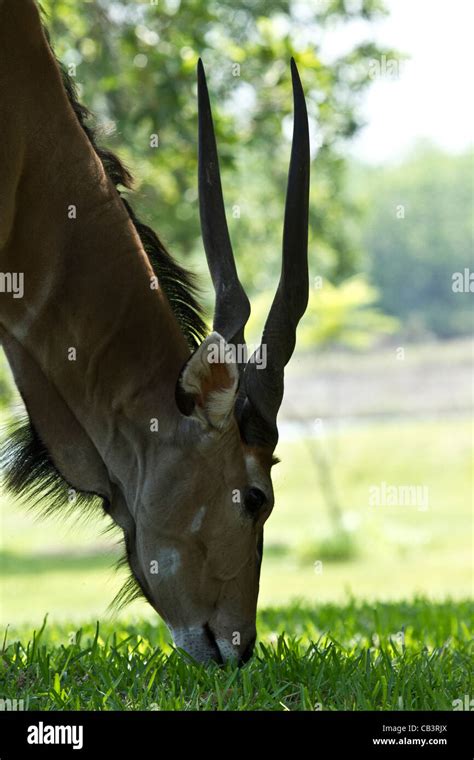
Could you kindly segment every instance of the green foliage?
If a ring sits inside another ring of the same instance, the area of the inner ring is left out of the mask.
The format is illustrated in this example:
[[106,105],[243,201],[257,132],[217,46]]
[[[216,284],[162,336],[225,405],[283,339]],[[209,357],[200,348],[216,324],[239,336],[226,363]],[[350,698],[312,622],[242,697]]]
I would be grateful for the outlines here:
[[10,406],[16,397],[16,394],[13,386],[11,374],[4,352],[0,349],[0,409],[7,408]]
[[[71,632],[71,626],[45,626],[31,637],[25,630],[18,634],[7,632],[0,658],[0,692],[4,698],[24,699],[25,709],[56,710],[348,710],[360,709],[393,710],[453,710],[453,701],[473,692],[469,671],[473,644],[468,628],[473,606],[468,602],[430,602],[418,597],[412,601],[371,605],[350,600],[343,605],[299,606],[266,609],[259,616],[260,643],[252,660],[241,670],[230,664],[222,668],[214,665],[198,666],[188,656],[170,649],[164,624],[154,625],[144,621],[125,624],[87,625]],[[288,631],[278,637],[276,631]]]
[[420,143],[409,157],[398,165],[380,168],[359,168],[355,179],[358,197],[364,196],[368,216],[361,227],[362,231],[361,247],[365,247],[367,259],[366,268],[381,296],[380,305],[384,311],[399,318],[407,335],[417,336],[429,331],[443,338],[461,334],[471,334],[474,326],[474,314],[471,302],[472,292],[452,292],[453,274],[472,267],[473,150],[455,156],[447,154],[429,144]]
[[[197,58],[202,55],[207,71],[215,118],[228,215],[242,279],[251,292],[273,286],[279,263],[284,198],[291,132],[292,106],[289,57],[295,55],[306,91],[314,145],[320,144],[312,188],[310,218],[310,257],[313,267],[336,282],[353,272],[356,252],[349,233],[349,222],[356,212],[344,193],[345,165],[340,153],[344,142],[355,134],[360,125],[359,102],[361,93],[370,85],[370,62],[385,52],[368,41],[329,62],[323,57],[321,43],[325,32],[331,25],[373,20],[385,12],[380,0],[364,0],[350,7],[341,0],[293,4],[287,0],[240,2],[226,0],[185,2],[165,0],[156,5],[118,0],[112,3],[99,0],[79,4],[74,0],[43,0],[47,21],[56,52],[67,63],[76,65],[76,80],[81,86],[83,100],[98,116],[99,123],[110,133],[103,140],[123,156],[141,182],[135,203],[146,221],[152,224],[176,255],[193,259],[194,265],[204,271],[197,206],[196,159],[197,125],[195,75]],[[149,147],[151,134],[159,135],[159,149]]]
[[[304,349],[336,344],[358,349],[368,348],[379,336],[395,332],[398,325],[397,320],[382,313],[376,306],[379,297],[376,289],[370,285],[364,276],[354,276],[343,281],[337,286],[332,284],[328,279],[316,279],[310,289],[308,306],[298,331],[298,346]],[[266,290],[252,298],[252,311],[247,330],[248,341],[256,345],[274,296],[274,290]]]
[[379,334],[393,333],[397,327],[397,320],[384,315],[375,305],[378,299],[378,293],[363,276],[356,276],[344,281],[337,288],[326,280],[320,289],[314,288],[311,292],[307,311],[299,335],[300,345],[309,347],[319,344],[337,343],[356,348],[368,348]]

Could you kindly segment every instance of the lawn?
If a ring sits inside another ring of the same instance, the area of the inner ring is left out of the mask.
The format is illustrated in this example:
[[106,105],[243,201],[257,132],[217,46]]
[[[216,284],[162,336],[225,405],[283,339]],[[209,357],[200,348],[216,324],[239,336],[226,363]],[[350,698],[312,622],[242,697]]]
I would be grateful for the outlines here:
[[[259,612],[259,642],[254,658],[242,669],[197,666],[172,649],[166,629],[149,606],[140,600],[114,616],[106,610],[125,577],[112,569],[118,553],[113,537],[100,533],[107,524],[100,519],[84,522],[36,519],[5,496],[0,500],[2,533],[2,618],[5,640],[0,666],[0,698],[23,699],[28,709],[267,709],[272,710],[335,709],[453,709],[453,702],[474,693],[468,676],[472,666],[472,617],[471,454],[471,423],[452,417],[441,420],[384,423],[328,434],[325,438],[283,439],[278,452],[282,461],[275,469],[276,506],[266,529]],[[423,506],[370,506],[370,489],[382,483],[425,486],[429,499]],[[321,492],[321,455],[329,462],[334,494],[343,515],[337,530]]]
[[32,637],[18,629],[14,637],[7,633],[0,660],[0,695],[23,701],[24,709],[59,710],[361,710],[450,710],[474,691],[469,673],[472,660],[472,639],[467,625],[473,609],[466,603],[434,603],[418,598],[412,602],[368,604],[350,601],[343,605],[326,604],[316,607],[296,605],[262,610],[259,617],[260,642],[254,657],[244,668],[194,665],[183,653],[171,650],[164,624],[157,622],[86,625],[80,629],[48,624]]

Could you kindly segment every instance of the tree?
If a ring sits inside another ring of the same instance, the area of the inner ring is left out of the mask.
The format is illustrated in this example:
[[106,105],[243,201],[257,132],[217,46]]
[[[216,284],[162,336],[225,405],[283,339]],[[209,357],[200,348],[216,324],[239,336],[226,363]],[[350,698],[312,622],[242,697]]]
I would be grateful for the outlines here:
[[357,193],[363,192],[367,214],[361,229],[361,244],[366,250],[366,270],[381,294],[381,307],[388,313],[401,319],[408,334],[415,335],[429,331],[443,338],[461,334],[471,334],[473,329],[472,293],[465,288],[460,293],[453,289],[453,275],[457,272],[464,274],[465,269],[472,270],[473,150],[457,155],[450,155],[428,143],[419,143],[405,160],[397,165],[374,168],[359,168],[357,172]]

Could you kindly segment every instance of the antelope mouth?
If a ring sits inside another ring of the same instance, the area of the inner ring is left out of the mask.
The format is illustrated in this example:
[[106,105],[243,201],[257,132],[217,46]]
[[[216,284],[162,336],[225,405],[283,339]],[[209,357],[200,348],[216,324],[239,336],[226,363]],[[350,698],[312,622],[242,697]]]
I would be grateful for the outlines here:
[[198,663],[205,663],[214,662],[219,665],[223,665],[227,662],[234,661],[239,667],[245,664],[250,658],[253,652],[256,636],[250,638],[242,653],[227,639],[219,638],[212,629],[208,622],[201,626],[197,626],[186,629],[172,629],[173,639],[176,647],[181,649]]
[[232,643],[227,640],[221,639],[216,636],[207,622],[203,628],[213,649],[215,654],[213,658],[218,664],[222,665],[227,662],[232,661],[240,667],[247,663],[252,656],[256,640],[256,635],[250,639],[242,652],[239,652]]
[[199,663],[215,662],[220,665],[224,664],[225,660],[216,638],[208,623],[202,625],[185,628],[172,628],[171,631],[175,646],[183,651]]
[[210,646],[214,652],[214,656],[211,658],[220,665],[224,665],[224,660],[216,638],[209,624],[207,622],[204,626],[204,631],[207,638]]

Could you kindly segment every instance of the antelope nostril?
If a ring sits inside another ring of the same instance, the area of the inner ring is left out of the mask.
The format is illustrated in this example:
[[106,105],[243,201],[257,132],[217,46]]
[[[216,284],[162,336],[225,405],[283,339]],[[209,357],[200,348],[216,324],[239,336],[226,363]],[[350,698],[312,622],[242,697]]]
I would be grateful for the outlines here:
[[213,650],[214,650],[214,654],[213,658],[218,664],[223,665],[224,661],[215,637],[208,623],[204,624],[204,630],[210,645],[211,645]]
[[255,645],[256,639],[256,634],[249,642],[246,647],[244,651],[239,659],[239,666],[244,665],[252,656]]

